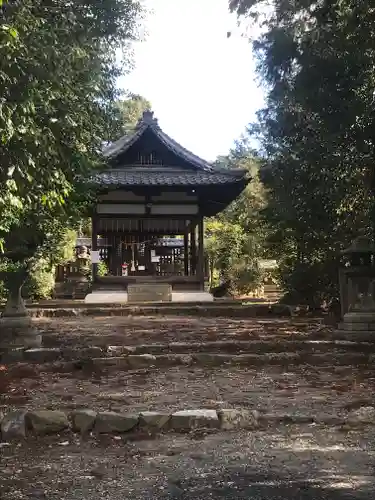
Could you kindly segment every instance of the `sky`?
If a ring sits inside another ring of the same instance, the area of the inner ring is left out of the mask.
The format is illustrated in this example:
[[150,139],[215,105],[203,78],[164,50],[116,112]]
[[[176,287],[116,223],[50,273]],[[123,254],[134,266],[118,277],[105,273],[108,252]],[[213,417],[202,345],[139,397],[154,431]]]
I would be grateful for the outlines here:
[[[262,107],[262,93],[255,82],[254,62],[250,43],[241,35],[241,31],[236,27],[236,18],[228,13],[228,0],[145,0],[145,5],[153,10],[147,14],[145,41],[135,43],[135,69],[119,81],[121,88],[143,96],[151,102],[153,111],[162,129],[182,145],[204,159],[212,161],[219,155],[225,155],[245,130],[247,124],[254,119],[256,110]],[[226,37],[230,30],[233,36]]]

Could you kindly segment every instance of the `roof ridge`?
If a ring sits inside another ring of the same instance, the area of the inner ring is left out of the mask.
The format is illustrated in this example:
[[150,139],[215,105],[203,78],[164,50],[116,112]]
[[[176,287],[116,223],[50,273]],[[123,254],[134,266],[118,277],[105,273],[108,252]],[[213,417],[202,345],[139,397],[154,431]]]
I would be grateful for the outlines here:
[[184,147],[163,131],[158,124],[158,120],[154,117],[154,113],[150,110],[145,110],[142,117],[138,122],[133,134],[126,134],[114,142],[103,149],[103,156],[109,160],[125,152],[144,134],[146,130],[150,129],[167,148],[191,164],[199,170],[206,171],[214,171],[214,166],[209,162],[196,155]]
[[[131,172],[132,170],[135,174],[137,172],[160,173],[164,172],[169,174],[194,173],[194,171],[190,171],[190,172],[185,169],[181,168],[171,165],[166,165],[154,164],[146,165],[131,164],[127,165],[124,165],[120,167],[111,167],[103,172],[121,172],[126,171]],[[242,177],[247,173],[247,169],[218,169],[214,168],[213,170],[200,170],[196,172],[209,175],[211,174],[213,175],[217,174],[222,175],[233,177]]]

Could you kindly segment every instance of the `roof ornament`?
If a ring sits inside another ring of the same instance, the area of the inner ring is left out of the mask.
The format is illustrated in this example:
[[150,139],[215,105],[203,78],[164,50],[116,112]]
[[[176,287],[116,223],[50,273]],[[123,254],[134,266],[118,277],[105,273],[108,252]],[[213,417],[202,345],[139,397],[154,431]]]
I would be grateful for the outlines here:
[[154,112],[149,109],[148,109],[144,111],[142,117],[139,121],[137,125],[137,127],[141,127],[140,126],[145,124],[148,125],[154,125],[158,126],[158,121],[154,116]]

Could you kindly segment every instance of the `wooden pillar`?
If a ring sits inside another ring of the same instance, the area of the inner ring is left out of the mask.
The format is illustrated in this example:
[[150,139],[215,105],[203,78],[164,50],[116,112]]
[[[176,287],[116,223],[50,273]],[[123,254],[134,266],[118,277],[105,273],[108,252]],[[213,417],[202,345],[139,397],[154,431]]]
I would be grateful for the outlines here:
[[197,255],[196,242],[196,225],[195,221],[191,221],[190,238],[190,274],[195,276],[196,272]]
[[[92,218],[92,239],[91,250],[96,251],[98,250],[98,222],[97,215],[93,213]],[[92,266],[93,283],[96,281],[98,273],[98,264],[94,263]]]
[[203,215],[198,222],[198,245],[197,268],[197,275],[199,279],[200,289],[204,290],[205,267],[204,258],[204,230]]
[[189,236],[187,230],[186,230],[184,234],[184,275],[187,276],[189,275]]
[[152,270],[151,255],[150,241],[146,241],[145,244],[144,252],[145,268],[145,274],[154,274]]

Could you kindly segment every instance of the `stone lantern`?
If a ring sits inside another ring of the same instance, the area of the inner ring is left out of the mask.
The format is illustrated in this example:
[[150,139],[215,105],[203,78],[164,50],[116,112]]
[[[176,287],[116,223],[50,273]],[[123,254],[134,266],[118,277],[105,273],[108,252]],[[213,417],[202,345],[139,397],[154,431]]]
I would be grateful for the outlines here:
[[375,252],[375,248],[371,240],[364,236],[359,236],[352,243],[342,254],[346,261],[345,266],[341,268],[339,273],[340,289],[341,309],[343,320],[339,328],[341,333],[351,333],[354,335],[373,334],[375,339],[375,264],[374,260]]
[[75,263],[71,267],[71,272],[69,276],[68,280],[71,286],[72,299],[80,299],[84,298],[87,292],[89,286],[88,277],[90,270],[89,262],[90,258],[87,246],[81,246],[76,249],[76,258]]

